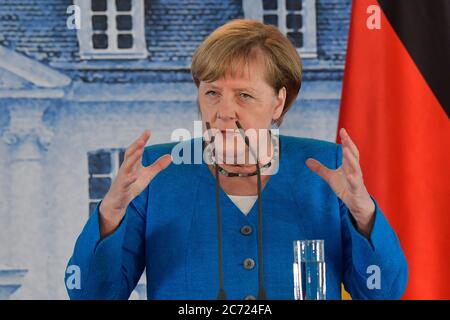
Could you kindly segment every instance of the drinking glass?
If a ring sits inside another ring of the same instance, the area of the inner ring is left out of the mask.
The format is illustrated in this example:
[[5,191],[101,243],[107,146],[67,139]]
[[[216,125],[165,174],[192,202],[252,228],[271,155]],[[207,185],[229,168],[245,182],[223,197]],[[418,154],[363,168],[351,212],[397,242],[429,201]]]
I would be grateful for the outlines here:
[[294,283],[294,294],[295,300],[326,300],[326,269],[324,249],[324,240],[297,240],[293,242],[294,250],[294,261],[293,265]]

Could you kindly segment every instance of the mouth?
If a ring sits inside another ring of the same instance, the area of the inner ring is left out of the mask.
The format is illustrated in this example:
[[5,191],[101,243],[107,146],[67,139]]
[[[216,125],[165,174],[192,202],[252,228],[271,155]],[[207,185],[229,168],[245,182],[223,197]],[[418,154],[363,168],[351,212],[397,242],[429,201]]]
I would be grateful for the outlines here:
[[222,137],[224,137],[231,138],[236,136],[239,135],[239,131],[238,133],[236,129],[230,129],[226,130],[220,130],[220,131],[222,135]]

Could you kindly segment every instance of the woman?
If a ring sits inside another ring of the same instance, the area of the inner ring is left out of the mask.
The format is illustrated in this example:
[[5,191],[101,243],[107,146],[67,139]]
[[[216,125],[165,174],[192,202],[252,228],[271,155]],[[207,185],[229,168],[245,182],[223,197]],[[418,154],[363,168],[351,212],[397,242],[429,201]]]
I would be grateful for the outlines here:
[[[293,241],[300,239],[323,239],[325,244],[327,299],[341,299],[341,282],[354,299],[387,298],[400,298],[406,288],[407,264],[396,236],[377,204],[365,188],[359,163],[358,149],[344,129],[340,130],[342,145],[317,140],[285,136],[268,140],[268,152],[257,152],[254,146],[263,139],[258,135],[249,138],[244,129],[269,129],[275,124],[279,126],[298,94],[301,83],[301,61],[296,50],[285,36],[274,27],[248,20],[235,20],[213,31],[194,53],[191,72],[198,89],[198,102],[204,128],[210,129],[201,144],[209,160],[200,164],[172,163],[171,153],[175,143],[145,147],[150,135],[148,129],[126,150],[125,159],[109,191],[94,211],[77,241],[69,265],[78,265],[81,271],[80,289],[67,289],[72,299],[127,299],[146,267],[148,299],[293,299]],[[368,284],[370,265],[379,267],[380,285],[373,287]],[[239,148],[233,142],[239,139],[246,142]],[[195,139],[184,143],[194,149]],[[237,157],[243,155],[244,162],[236,163]]]

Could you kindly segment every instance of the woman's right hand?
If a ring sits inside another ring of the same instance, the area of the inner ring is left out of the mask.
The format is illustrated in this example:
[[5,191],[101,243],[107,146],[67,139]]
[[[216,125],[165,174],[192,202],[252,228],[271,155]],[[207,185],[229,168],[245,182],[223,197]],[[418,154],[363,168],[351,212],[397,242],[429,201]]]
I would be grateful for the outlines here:
[[149,130],[145,130],[138,139],[133,142],[126,150],[124,160],[109,190],[102,201],[99,208],[100,214],[100,231],[102,239],[115,231],[119,225],[125,213],[126,209],[132,200],[143,191],[156,175],[171,163],[171,156],[168,154],[162,156],[152,164],[146,167],[142,166],[142,157],[145,146],[151,134]]

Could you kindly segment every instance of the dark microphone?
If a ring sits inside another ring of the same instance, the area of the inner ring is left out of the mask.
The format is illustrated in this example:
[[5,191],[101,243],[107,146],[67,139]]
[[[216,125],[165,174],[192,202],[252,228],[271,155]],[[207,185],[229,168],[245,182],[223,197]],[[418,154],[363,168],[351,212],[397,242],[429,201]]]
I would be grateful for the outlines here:
[[[217,225],[218,255],[219,280],[219,289],[217,297],[218,300],[226,300],[226,294],[224,289],[223,280],[223,266],[222,243],[222,236],[221,219],[220,196],[220,192],[219,169],[218,164],[215,160],[214,164],[215,170],[216,184],[215,182],[216,188],[216,201],[217,221]],[[211,133],[211,127],[209,122],[205,122],[208,131],[210,135],[210,143],[214,143],[214,137]],[[215,152],[215,150],[212,151]]]
[[262,209],[261,188],[262,190],[261,181],[261,175],[259,163],[259,157],[250,145],[249,141],[248,136],[245,135],[245,131],[237,119],[235,122],[238,129],[246,144],[253,156],[256,160],[257,182],[258,206],[258,288],[258,300],[265,300],[266,298],[263,275],[264,275],[263,268],[263,255],[262,244],[263,240],[262,227]]
[[[264,287],[263,274],[263,260],[262,243],[263,239],[262,232],[262,219],[261,180],[261,175],[258,156],[250,145],[249,140],[244,131],[240,123],[236,121],[236,125],[252,155],[256,160],[257,183],[258,205],[258,299],[263,300],[267,299]],[[218,258],[219,278],[219,289],[217,297],[218,300],[226,300],[226,295],[223,284],[223,265],[222,242],[221,214],[220,203],[220,191],[219,168],[217,161],[214,162],[216,181],[216,199],[217,221]],[[209,122],[205,122],[208,131],[211,133],[211,127]],[[210,135],[210,139],[211,143],[214,143],[214,136]]]

